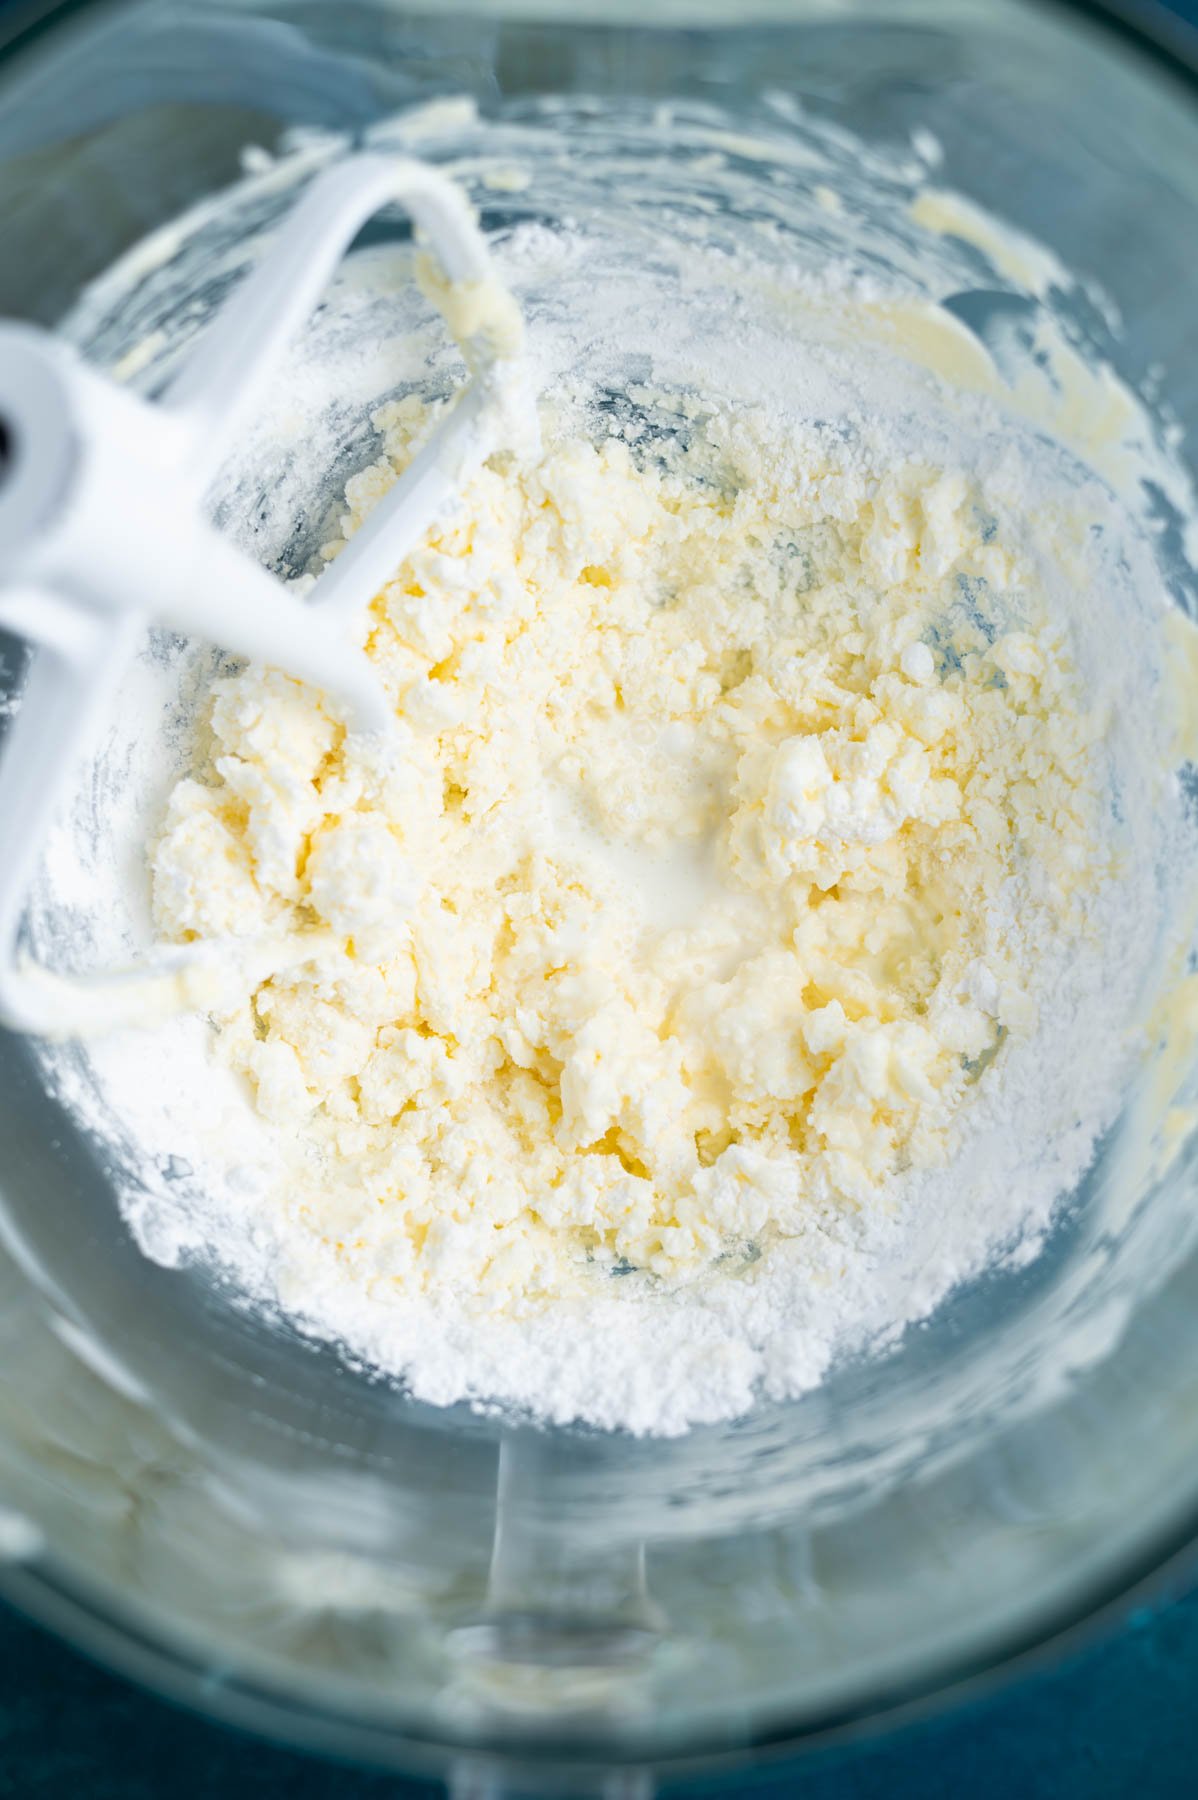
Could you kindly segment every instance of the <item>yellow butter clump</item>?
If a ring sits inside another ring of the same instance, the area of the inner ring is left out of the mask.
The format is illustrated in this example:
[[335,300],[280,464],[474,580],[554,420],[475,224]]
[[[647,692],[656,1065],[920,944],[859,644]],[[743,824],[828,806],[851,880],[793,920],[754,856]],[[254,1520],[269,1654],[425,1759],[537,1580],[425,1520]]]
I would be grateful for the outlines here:
[[[914,462],[874,472],[812,433],[788,450],[745,421],[676,417],[676,429],[629,443],[545,419],[545,456],[532,470],[487,466],[375,599],[364,629],[397,719],[389,742],[350,739],[314,693],[277,674],[252,670],[216,686],[211,767],[175,789],[153,863],[158,919],[177,938],[325,927],[334,948],[258,986],[221,1025],[221,1051],[305,1160],[289,1189],[292,1212],[372,1287],[466,1293],[494,1306],[532,1303],[618,1265],[676,1279],[800,1230],[827,1209],[887,1203],[897,1175],[944,1159],[957,1119],[1009,1035],[1034,1023],[1014,919],[1034,907],[1061,933],[1080,929],[1083,895],[1100,879],[1098,737],[1033,573],[965,476]],[[344,533],[357,529],[429,423],[410,400],[380,415],[388,456],[349,485]]]

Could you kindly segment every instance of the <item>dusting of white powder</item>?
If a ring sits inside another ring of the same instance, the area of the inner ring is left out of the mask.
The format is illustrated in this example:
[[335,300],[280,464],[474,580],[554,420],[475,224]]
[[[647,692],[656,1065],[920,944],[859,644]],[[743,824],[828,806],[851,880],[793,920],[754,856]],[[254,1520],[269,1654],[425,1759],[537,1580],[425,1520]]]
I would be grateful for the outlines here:
[[[1160,905],[1149,816],[1156,776],[1131,718],[1151,690],[1152,651],[1136,635],[1156,579],[1107,489],[979,396],[955,396],[931,374],[863,341],[851,352],[802,325],[816,288],[795,283],[775,325],[722,336],[716,326],[729,297],[694,258],[695,308],[661,352],[615,432],[589,410],[590,383],[576,382],[587,247],[530,228],[504,246],[504,272],[518,288],[544,267],[579,300],[580,323],[546,320],[532,334],[542,385],[556,397],[559,512],[564,467],[593,441],[620,449],[624,516],[586,583],[617,582],[647,420],[660,430],[670,394],[698,393],[669,503],[681,517],[701,500],[696,453],[730,459],[776,524],[806,460],[824,456],[802,522],[834,525],[842,543],[828,618],[862,634],[861,657],[877,656],[874,717],[839,739],[750,715],[731,763],[731,816],[741,815],[739,886],[753,916],[780,885],[875,883],[879,912],[905,904],[884,867],[892,847],[964,816],[976,838],[987,817],[986,767],[1004,763],[1004,805],[1029,806],[1019,782],[1042,780],[1064,809],[1029,858],[1005,859],[947,994],[911,975],[902,1005],[936,1001],[932,1054],[912,1036],[909,1062],[890,1067],[886,1146],[856,1153],[861,1185],[813,1129],[800,1135],[803,1191],[763,1200],[753,1227],[713,1244],[667,1213],[636,1235],[575,1225],[571,1279],[547,1298],[531,1273],[510,1284],[440,1282],[379,1238],[356,1257],[329,1253],[334,1231],[318,1216],[321,1166],[331,1188],[354,1162],[357,1120],[338,1116],[331,1091],[262,1100],[287,1031],[262,1030],[262,993],[215,1057],[209,1024],[197,1019],[51,1054],[51,1079],[124,1166],[124,1212],[147,1254],[166,1264],[197,1259],[425,1400],[521,1408],[543,1419],[670,1435],[813,1387],[837,1356],[887,1344],[985,1266],[1030,1255],[1116,1115],[1134,1044],[1128,1033],[1153,962]],[[421,906],[430,854],[399,800],[388,813],[363,788],[288,824],[273,793],[254,815],[254,755],[221,756],[177,728],[171,765],[161,750],[181,674],[178,655],[163,652],[134,671],[122,716],[138,723],[109,743],[93,791],[103,794],[103,831],[79,815],[55,840],[38,929],[104,946],[105,925],[83,914],[98,885],[124,898],[129,936],[145,930],[145,882],[135,854],[148,832],[224,831],[234,886],[190,884],[188,855],[160,859],[159,916],[199,936],[265,911],[277,927],[296,905],[314,910],[366,956]],[[665,783],[662,819],[599,835],[618,854],[595,879],[642,891],[653,874],[652,943],[685,941],[711,873],[701,854],[710,799]],[[428,712],[428,665],[462,657],[478,621],[442,642],[417,571],[390,603],[401,717],[423,746],[456,724]],[[586,761],[563,775],[563,812],[543,822],[575,876],[595,846],[576,841],[623,792],[617,779],[585,807]],[[959,659],[976,678],[955,796],[920,727],[954,687]],[[783,1076],[759,1070],[739,1081],[724,1068],[746,1141],[783,1175],[787,1162],[770,1132],[797,1107],[762,1108]],[[842,955],[864,1018],[885,1029],[893,994],[862,1001],[859,981],[877,945],[860,919]],[[823,996],[802,1079],[827,1079],[843,1022]],[[1128,639],[1122,659],[1077,641],[1074,596],[1086,585],[1093,619]],[[613,347],[649,296],[641,289],[605,299]],[[279,1201],[280,1156],[295,1197],[291,1144],[312,1128],[299,1205]],[[592,1122],[628,1158],[637,1120],[620,1105]],[[986,733],[1033,719],[1022,773]],[[293,370],[291,392],[316,404],[319,358]],[[531,479],[499,466],[479,479],[508,494]],[[809,642],[795,709],[812,702],[816,644]],[[971,596],[972,611],[945,624],[944,591]],[[1110,845],[1109,783],[1119,787],[1122,841]],[[226,711],[260,690],[253,675],[230,687]],[[203,773],[170,802],[172,777],[194,763]],[[640,1115],[639,1179],[657,1127]],[[953,959],[942,924],[924,922],[939,958]],[[476,526],[484,491],[445,530]],[[389,867],[385,895],[354,874],[382,866]],[[703,554],[731,527],[691,532]],[[849,1100],[843,1116],[875,1123],[870,1104]],[[582,504],[605,491],[592,470],[578,490]],[[746,1014],[753,1033],[766,1015],[763,989]],[[639,949],[630,965],[647,978],[661,972]],[[263,828],[246,862],[246,816]],[[746,743],[755,730],[769,754],[756,762]],[[581,1126],[567,1151],[590,1148]],[[327,827],[354,813],[350,834]]]

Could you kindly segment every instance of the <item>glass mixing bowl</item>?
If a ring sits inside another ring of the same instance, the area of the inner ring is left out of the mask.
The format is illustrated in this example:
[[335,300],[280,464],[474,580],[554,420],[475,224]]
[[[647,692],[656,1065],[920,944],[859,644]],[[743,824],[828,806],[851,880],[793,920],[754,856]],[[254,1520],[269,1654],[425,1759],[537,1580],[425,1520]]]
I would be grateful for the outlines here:
[[[480,1785],[537,1790],[634,1786],[824,1739],[998,1668],[1111,1601],[1191,1545],[1198,1525],[1198,1141],[1176,1141],[1163,1173],[1103,1155],[1035,1264],[978,1281],[884,1358],[848,1365],[804,1399],[669,1442],[530,1426],[421,1405],[220,1293],[194,1270],[161,1268],[142,1257],[121,1218],[105,1152],[49,1094],[29,1044],[1,1039],[0,1549],[7,1595],[103,1659],[207,1711],[293,1740]],[[497,132],[531,156],[550,128],[561,151],[555,216],[587,204],[587,181],[620,164],[630,243],[653,228],[646,156],[682,208],[718,116],[744,187],[785,231],[787,204],[807,198],[808,165],[755,152],[754,132],[837,145],[839,127],[878,147],[934,132],[951,185],[1042,240],[1113,298],[1125,327],[1107,348],[1125,380],[1163,396],[1184,437],[1198,422],[1192,307],[1198,287],[1198,112],[1192,71],[1097,11],[989,0],[696,0],[654,10],[627,4],[405,5],[384,0],[196,3],[50,8],[5,45],[0,69],[0,312],[57,323],[106,360],[190,310],[194,326],[223,294],[238,239],[199,215],[97,282],[130,246],[242,174],[244,147],[403,138],[393,115],[453,95],[478,103],[423,114],[421,152],[471,171],[488,230],[536,215],[545,193],[479,180]],[[269,182],[247,190],[239,231],[267,231],[280,203]],[[18,685],[21,657],[6,646],[5,689]]]

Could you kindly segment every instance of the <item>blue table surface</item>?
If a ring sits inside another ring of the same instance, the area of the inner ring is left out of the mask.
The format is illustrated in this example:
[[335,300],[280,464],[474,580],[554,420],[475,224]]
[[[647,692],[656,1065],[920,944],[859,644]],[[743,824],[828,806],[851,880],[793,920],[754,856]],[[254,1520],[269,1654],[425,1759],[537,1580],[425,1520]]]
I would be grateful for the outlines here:
[[[1081,1645],[931,1719],[722,1781],[719,1793],[751,1791],[762,1800],[802,1791],[805,1800],[1028,1800],[1082,1796],[1086,1800],[1166,1800],[1198,1793],[1198,1590],[1198,1586],[1166,1599],[1131,1605]],[[192,1716],[96,1666],[20,1616],[0,1605],[0,1799],[39,1800],[201,1800],[244,1792],[263,1800],[431,1800],[439,1788],[298,1755]],[[1198,0],[1173,0],[1170,10],[1198,25]]]

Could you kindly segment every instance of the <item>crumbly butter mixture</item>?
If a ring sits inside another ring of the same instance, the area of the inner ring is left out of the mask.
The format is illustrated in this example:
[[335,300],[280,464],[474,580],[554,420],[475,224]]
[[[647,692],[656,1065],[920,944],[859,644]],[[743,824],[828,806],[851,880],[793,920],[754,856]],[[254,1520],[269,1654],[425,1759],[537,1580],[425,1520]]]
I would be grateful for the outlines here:
[[[176,786],[153,864],[158,923],[181,941],[288,931],[311,940],[309,957],[261,984],[221,1023],[220,1053],[245,1076],[295,1165],[285,1202],[293,1218],[373,1292],[459,1294],[482,1306],[523,1307],[629,1268],[677,1282],[799,1232],[815,1211],[887,1205],[897,1175],[945,1160],[957,1121],[1008,1037],[1035,1026],[1034,985],[1016,915],[1032,907],[1061,937],[1083,930],[1084,898],[1109,873],[1100,844],[1099,720],[1084,709],[1063,633],[1050,617],[1031,559],[967,475],[911,460],[873,468],[835,432],[798,428],[787,443],[745,411],[730,416],[657,398],[663,429],[546,417],[544,457],[531,469],[492,461],[372,603],[367,644],[396,708],[390,742],[351,737],[316,695],[277,673],[252,670],[218,684],[211,719],[211,767]],[[379,414],[387,455],[348,486],[345,535],[359,527],[431,423],[412,399]]]

